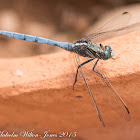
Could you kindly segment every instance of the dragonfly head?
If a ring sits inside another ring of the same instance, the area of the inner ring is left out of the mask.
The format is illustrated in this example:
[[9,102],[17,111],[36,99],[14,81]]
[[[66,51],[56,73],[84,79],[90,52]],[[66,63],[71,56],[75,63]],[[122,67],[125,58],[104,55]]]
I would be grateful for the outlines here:
[[106,60],[113,57],[114,53],[114,51],[112,51],[111,47],[107,45],[106,47],[105,45],[105,49],[103,55],[103,59]]

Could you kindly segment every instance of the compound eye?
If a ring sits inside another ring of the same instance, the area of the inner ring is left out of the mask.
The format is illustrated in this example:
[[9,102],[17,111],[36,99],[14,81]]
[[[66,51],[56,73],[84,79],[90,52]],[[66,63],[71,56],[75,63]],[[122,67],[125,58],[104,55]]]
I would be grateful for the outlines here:
[[111,49],[111,47],[107,45],[106,47],[105,45],[105,50],[106,50],[110,51]]
[[110,52],[108,51],[104,51],[103,58],[105,60],[109,59],[110,57]]

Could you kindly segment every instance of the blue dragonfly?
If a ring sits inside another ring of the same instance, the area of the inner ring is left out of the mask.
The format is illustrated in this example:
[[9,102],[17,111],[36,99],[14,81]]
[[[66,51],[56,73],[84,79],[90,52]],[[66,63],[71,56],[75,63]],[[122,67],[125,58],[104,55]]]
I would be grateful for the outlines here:
[[[127,106],[123,100],[102,71],[98,66],[97,63],[98,65],[99,60],[108,60],[112,58],[113,60],[113,57],[114,53],[112,49],[109,45],[104,46],[100,43],[98,46],[95,42],[98,42],[103,41],[107,39],[127,33],[135,30],[139,28],[140,26],[140,22],[126,26],[128,21],[129,21],[131,14],[128,12],[124,12],[119,15],[119,16],[115,17],[104,24],[94,32],[87,35],[78,40],[74,43],[64,42],[60,42],[49,39],[44,38],[30,35],[12,32],[11,32],[0,30],[0,34],[8,37],[22,40],[40,43],[57,46],[67,51],[74,52],[76,55],[77,69],[75,79],[73,86],[73,90],[74,88],[76,83],[79,70],[80,68],[82,71],[82,76],[84,80],[87,87],[89,93],[93,102],[99,118],[103,125],[104,126],[106,125],[105,124],[101,114],[95,100],[88,83],[86,79],[86,77],[82,69],[83,65],[85,65],[90,62],[94,60],[96,60],[93,64],[92,68],[93,72],[100,76],[107,88],[106,93],[105,92],[107,101],[124,119],[129,120],[130,120],[130,114],[129,110]],[[79,57],[79,55],[84,57],[88,59],[85,62],[81,63]],[[95,68],[99,70],[97,72]]]

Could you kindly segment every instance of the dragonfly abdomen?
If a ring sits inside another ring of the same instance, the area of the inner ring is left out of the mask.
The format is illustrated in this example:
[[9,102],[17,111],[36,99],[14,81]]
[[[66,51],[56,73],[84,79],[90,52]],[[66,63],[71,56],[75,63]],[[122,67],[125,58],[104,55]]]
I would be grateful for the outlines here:
[[4,31],[0,30],[0,34],[8,37],[22,40],[34,42],[46,44],[51,45],[58,46],[66,50],[70,51],[72,47],[74,44],[73,43],[65,42],[60,42],[49,39],[44,38],[30,35],[24,34],[13,32]]

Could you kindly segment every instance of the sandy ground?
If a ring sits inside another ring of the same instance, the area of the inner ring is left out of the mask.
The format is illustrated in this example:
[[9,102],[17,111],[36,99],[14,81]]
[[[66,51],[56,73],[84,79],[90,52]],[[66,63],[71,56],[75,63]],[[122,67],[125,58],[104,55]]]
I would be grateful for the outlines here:
[[[104,128],[98,118],[97,114],[85,85],[80,77],[74,91],[72,90],[72,86],[74,78],[74,72],[69,53],[65,51],[48,55],[42,55],[34,57],[29,57],[17,59],[0,59],[0,75],[1,79],[0,88],[0,113],[1,111],[0,120],[0,130],[5,130],[9,132],[14,132],[18,134],[24,130],[42,135],[46,130],[50,130],[50,133],[73,132],[77,132],[75,139],[79,140],[104,139],[109,139],[113,140],[122,139],[140,139],[140,135],[139,131],[140,127],[140,56],[139,58],[140,50],[140,32],[135,32],[111,39],[103,43],[104,45],[109,44],[111,45],[115,53],[115,60],[111,59],[107,61],[100,61],[99,67],[103,69],[113,85],[127,104],[130,111],[131,119],[130,121],[126,121],[121,117],[105,103],[101,93],[105,92],[102,84],[94,79],[93,72],[89,69],[87,70],[86,75],[100,110],[105,122],[106,127]],[[27,136],[25,139],[29,139]],[[38,137],[33,139],[39,139]],[[18,137],[19,140],[21,137]]]

